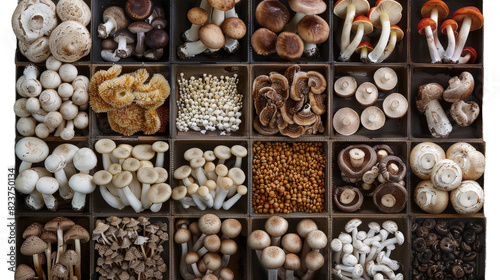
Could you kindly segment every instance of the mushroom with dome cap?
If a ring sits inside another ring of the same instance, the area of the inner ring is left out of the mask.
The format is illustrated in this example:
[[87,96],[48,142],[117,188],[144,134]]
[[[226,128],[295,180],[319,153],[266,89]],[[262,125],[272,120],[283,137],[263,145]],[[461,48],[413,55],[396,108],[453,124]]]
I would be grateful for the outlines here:
[[17,157],[22,161],[19,167],[18,172],[20,173],[25,170],[31,167],[32,163],[37,163],[41,162],[45,160],[49,153],[49,149],[47,144],[42,140],[38,138],[34,137],[24,137],[16,143],[15,149]]
[[57,251],[56,262],[58,262],[60,257],[63,253],[63,236],[64,238],[63,232],[75,225],[75,223],[69,219],[62,217],[57,217],[52,220],[46,223],[44,227],[45,230],[53,232],[56,232],[57,236],[57,240],[58,247],[57,245],[58,250]]
[[307,269],[307,271],[302,278],[304,280],[309,280],[314,278],[314,272],[320,269],[324,264],[324,258],[322,254],[316,251],[312,251],[307,254],[305,259],[304,262]]
[[198,226],[202,234],[199,238],[197,242],[193,245],[192,251],[198,251],[201,247],[203,243],[203,239],[208,235],[218,234],[221,228],[221,220],[216,215],[212,214],[203,214],[198,221]]
[[240,18],[236,17],[232,17],[224,20],[220,26],[223,32],[226,37],[225,45],[224,46],[224,50],[231,54],[235,53],[239,49],[240,45],[238,40],[243,38],[246,34],[247,29],[245,23]]
[[355,96],[357,101],[362,105],[365,106],[370,106],[372,105],[377,101],[378,97],[378,90],[376,86],[370,82],[364,82],[357,88]]
[[334,6],[334,14],[341,18],[345,19],[344,23],[341,38],[341,42],[340,51],[343,53],[348,46],[350,41],[350,34],[352,26],[353,21],[355,17],[366,14],[370,8],[370,3],[366,0],[337,0]]
[[183,33],[183,37],[186,41],[191,42],[197,41],[198,39],[198,31],[200,27],[208,21],[208,14],[206,10],[202,8],[198,7],[193,7],[188,11],[187,16],[188,19],[191,23],[192,24],[190,29],[189,29]]
[[348,61],[354,52],[361,42],[364,35],[369,34],[373,31],[373,25],[369,18],[363,15],[355,17],[352,26],[352,30],[356,34],[351,42],[344,50],[340,55],[339,60],[342,61]]
[[113,34],[117,30],[125,28],[130,24],[126,16],[124,10],[120,7],[116,6],[112,6],[103,11],[103,21],[105,22],[100,24],[97,29],[98,33],[98,37],[104,39]]
[[452,58],[451,57],[451,62],[456,63],[459,61],[463,49],[467,40],[468,35],[470,31],[474,31],[482,28],[483,24],[484,18],[481,12],[478,8],[467,6],[469,7],[464,7],[456,11],[453,15],[453,19],[460,24],[460,31],[458,37],[458,41],[456,45],[455,51]]
[[216,24],[214,25],[220,26],[224,20],[225,11],[228,11],[235,7],[235,0],[208,0],[208,2],[213,8],[211,19],[211,23]]
[[255,12],[255,18],[258,24],[267,29],[275,33],[282,31],[284,27],[288,22],[290,18],[290,14],[288,8],[279,1],[261,1],[257,6]]
[[355,111],[347,107],[345,107],[338,110],[335,114],[333,118],[333,125],[336,132],[342,135],[347,136],[354,134],[358,130],[360,122],[359,116]]
[[[63,265],[69,270],[69,279],[73,279],[73,266],[77,266],[80,262],[80,258],[78,254],[73,250],[67,250],[62,256],[60,262]],[[81,279],[81,275],[76,275],[77,279]]]
[[304,43],[298,34],[292,32],[284,31],[279,34],[276,40],[276,51],[279,56],[284,59],[291,61],[296,60],[300,58],[304,52]]
[[16,280],[28,280],[33,279],[37,276],[35,272],[32,268],[27,265],[23,264],[21,264],[17,266],[15,271],[14,278]]
[[407,100],[402,94],[398,93],[392,93],[384,99],[382,107],[383,107],[384,112],[387,117],[393,119],[397,119],[401,118],[405,116],[408,110],[408,102]]
[[424,142],[416,145],[412,150],[410,154],[410,165],[413,172],[416,175],[420,178],[425,180],[429,180],[431,176],[431,173],[435,165],[440,161],[447,158],[444,151],[439,145],[431,142]]
[[151,207],[152,203],[148,200],[147,195],[148,192],[152,184],[156,183],[157,179],[158,181],[159,176],[158,172],[153,168],[149,167],[144,167],[137,170],[136,176],[139,182],[142,183],[141,194],[141,198],[142,206],[144,209],[148,209]]
[[430,180],[424,180],[419,183],[415,188],[414,193],[414,200],[417,205],[424,211],[431,214],[438,214],[443,212],[447,208],[449,199],[449,192],[440,190],[434,187],[434,186]]
[[154,60],[158,60],[162,57],[164,53],[164,49],[167,45],[169,41],[169,37],[167,32],[162,29],[154,29],[146,34],[145,40],[146,44],[150,49],[146,51],[144,55],[147,59]]
[[219,26],[212,23],[203,25],[198,32],[199,36],[199,40],[194,42],[189,42],[182,45],[178,47],[177,52],[178,56],[182,59],[189,58],[194,56],[203,52],[208,48],[217,50],[221,48],[225,45],[225,38],[221,28]]
[[304,43],[304,53],[306,57],[314,57],[319,54],[319,50],[316,44],[321,44],[327,40],[330,34],[330,28],[327,22],[322,18],[316,15],[308,15],[301,19],[297,26],[297,34],[303,39]]
[[75,154],[73,158],[73,163],[76,169],[80,171],[81,173],[88,174],[90,170],[92,170],[97,164],[97,158],[95,154],[91,149],[87,148],[80,148]]
[[145,34],[153,29],[153,27],[149,24],[145,22],[141,21],[135,21],[128,26],[128,30],[133,34],[137,34],[136,45],[134,49],[134,55],[135,55],[139,58],[141,58],[144,54],[146,48],[145,43]]
[[241,233],[242,227],[241,223],[238,220],[234,219],[226,219],[222,222],[221,226],[221,230],[223,235],[223,239],[226,238],[235,238]]
[[484,203],[484,192],[480,185],[476,181],[470,180],[464,180],[457,189],[453,190],[450,194],[450,199],[453,207],[457,213],[464,215],[473,214],[478,212],[483,207]]
[[442,61],[441,57],[438,52],[432,33],[437,29],[437,24],[433,19],[427,18],[423,18],[419,23],[417,27],[417,30],[419,34],[424,35],[426,36],[428,48],[432,63],[439,63]]
[[379,63],[382,62],[389,57],[392,53],[395,47],[396,43],[402,40],[404,36],[404,32],[403,31],[400,27],[396,25],[392,25],[391,28],[390,37],[389,42],[383,53],[377,62]]
[[266,220],[265,227],[266,232],[271,236],[272,241],[272,245],[276,246],[280,244],[281,236],[285,234],[287,232],[288,228],[288,221],[285,219],[279,216],[272,216]]
[[[78,260],[81,260],[81,243],[86,243],[90,240],[90,236],[88,231],[86,229],[79,225],[76,224],[72,226],[72,227],[68,229],[64,235],[63,239],[65,243],[73,243],[74,241],[75,247],[75,252],[78,256]],[[81,262],[79,261],[75,266],[75,273],[79,280],[80,278],[81,280]],[[71,268],[70,271],[71,273]]]
[[154,184],[148,191],[147,194],[147,198],[152,204],[150,208],[151,212],[157,212],[161,209],[162,203],[166,202],[170,197],[172,192],[171,188],[168,184],[164,183]]
[[459,142],[452,145],[446,152],[446,158],[452,160],[458,164],[462,170],[464,180],[476,180],[480,178],[483,174],[485,169],[485,159],[484,154],[477,150],[471,145],[467,143],[463,142]]
[[[445,2],[441,0],[430,0],[423,4],[421,10],[421,14],[423,18],[430,18],[436,22],[436,24],[439,24],[439,21],[447,18],[449,13],[449,9]],[[437,29],[432,33],[436,48],[440,57],[444,59],[445,52],[444,48],[439,41]]]
[[107,170],[109,166],[113,163],[110,157],[110,155],[116,147],[116,143],[113,140],[109,139],[101,139],[96,142],[95,146],[94,146],[96,151],[101,154],[102,154],[103,168],[105,170]]
[[271,244],[271,239],[269,235],[266,231],[260,230],[255,230],[251,232],[252,233],[248,236],[247,241],[248,245],[251,249],[256,251],[257,258],[261,261],[262,251],[262,250],[270,246]]
[[81,23],[71,20],[64,21],[57,26],[52,32],[49,39],[49,45],[51,53],[57,59],[63,62],[74,62],[88,55],[90,52],[92,44],[90,33]]
[[[260,28],[253,33],[251,39],[251,44],[253,51],[260,55],[268,55],[276,52],[276,47],[277,35],[269,29],[265,28]],[[264,2],[279,2],[277,1],[261,1]]]
[[280,247],[274,246],[270,246],[263,249],[261,256],[260,261],[263,267],[268,270],[268,279],[278,279],[277,273],[279,268],[282,267],[285,262],[286,255],[284,251]]
[[132,207],[136,213],[138,213],[144,210],[141,202],[131,191],[129,186],[132,182],[134,175],[129,171],[123,171],[113,176],[112,183],[117,190],[121,197],[125,197]]
[[368,62],[368,54],[373,50],[373,46],[367,41],[364,41],[360,43],[356,49],[356,52],[360,54],[360,60],[365,63]]
[[375,28],[382,28],[381,34],[378,42],[374,49],[368,56],[369,60],[374,63],[377,62],[385,49],[388,43],[390,35],[390,26],[395,25],[399,22],[402,16],[402,6],[397,2],[393,0],[386,0],[382,1],[379,1],[377,5],[367,14]]
[[36,183],[36,190],[40,193],[41,193],[45,204],[48,209],[52,211],[57,211],[59,204],[57,200],[53,195],[58,189],[59,187],[58,183],[56,179],[52,177],[41,177]]
[[289,8],[295,12],[296,12],[294,16],[284,28],[283,31],[287,32],[297,33],[297,26],[300,21],[307,15],[316,15],[321,14],[326,11],[327,7],[326,3],[322,0],[288,0]]
[[83,173],[79,173],[74,175],[69,179],[68,184],[74,192],[72,203],[72,207],[74,211],[82,211],[86,204],[86,195],[92,193],[95,189],[96,185],[93,183],[91,175]]

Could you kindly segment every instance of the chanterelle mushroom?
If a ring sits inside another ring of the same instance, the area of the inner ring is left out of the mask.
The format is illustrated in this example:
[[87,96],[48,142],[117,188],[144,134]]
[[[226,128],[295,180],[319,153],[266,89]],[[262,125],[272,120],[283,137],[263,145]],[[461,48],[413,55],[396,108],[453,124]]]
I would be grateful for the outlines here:
[[21,41],[28,44],[43,36],[49,36],[57,25],[56,8],[55,4],[49,0],[22,0],[17,6],[12,17],[12,24],[13,30],[17,38]]

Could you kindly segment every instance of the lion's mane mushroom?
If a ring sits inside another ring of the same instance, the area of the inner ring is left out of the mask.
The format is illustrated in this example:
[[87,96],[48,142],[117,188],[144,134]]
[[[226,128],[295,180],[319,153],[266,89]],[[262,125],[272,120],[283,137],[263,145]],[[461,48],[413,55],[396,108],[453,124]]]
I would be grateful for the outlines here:
[[450,193],[450,199],[453,207],[457,213],[464,215],[477,213],[484,205],[484,192],[480,185],[475,181],[467,180],[462,182],[458,188],[454,190]]
[[358,145],[352,145],[347,147],[341,151],[338,156],[338,164],[341,171],[343,180],[349,182],[357,182],[361,181],[364,173],[372,168],[377,162],[377,156],[375,150],[371,147],[367,145],[362,144]]
[[80,0],[59,0],[56,7],[57,14],[62,21],[74,20],[75,21],[80,22],[83,26],[87,26],[90,22],[91,18],[91,12],[89,7],[84,1]]
[[443,95],[443,87],[436,83],[428,83],[430,84],[421,85],[419,88],[418,94],[416,98],[416,104],[417,108],[420,112],[425,113],[426,118],[428,127],[433,137],[438,138],[447,138],[452,130],[452,126],[444,110],[439,102]]
[[446,159],[446,155],[443,149],[438,145],[434,143],[430,142],[424,142],[415,146],[412,150],[410,156],[410,165],[413,172],[416,175],[420,178],[426,180],[430,180],[432,170],[437,162]]
[[462,142],[453,144],[447,151],[446,154],[447,159],[452,160],[459,165],[462,170],[462,176],[464,180],[476,180],[480,178],[483,174],[485,170],[485,159],[484,154],[476,150],[472,145]]
[[456,102],[465,99],[470,96],[474,88],[474,78],[470,72],[464,71],[458,77],[456,76],[450,79],[448,88],[443,92],[443,99],[449,102]]
[[90,34],[86,27],[77,21],[70,20],[61,23],[52,31],[49,44],[52,55],[57,59],[63,62],[74,62],[88,55],[90,52],[92,44]]
[[478,118],[480,111],[480,107],[476,102],[472,101],[465,102],[462,100],[453,103],[450,110],[450,114],[457,124],[463,127],[469,126]]
[[449,199],[449,194],[447,191],[443,191],[436,188],[434,186],[430,180],[426,180],[421,182],[415,187],[414,196],[415,203],[424,211],[431,214],[438,214],[443,212],[447,208]]
[[43,36],[49,36],[56,26],[57,25],[56,8],[55,4],[49,0],[22,0],[17,6],[12,16],[11,21],[14,33],[19,40],[27,44],[30,44],[37,39]]
[[344,186],[340,187],[337,187],[334,192],[334,200],[335,206],[344,212],[354,212],[358,210],[362,206],[364,197],[359,189],[351,186]]
[[380,185],[376,189],[373,194],[373,199],[374,203],[381,212],[388,213],[396,213],[400,212],[405,208],[408,195],[405,187],[398,183],[394,182],[387,182]]

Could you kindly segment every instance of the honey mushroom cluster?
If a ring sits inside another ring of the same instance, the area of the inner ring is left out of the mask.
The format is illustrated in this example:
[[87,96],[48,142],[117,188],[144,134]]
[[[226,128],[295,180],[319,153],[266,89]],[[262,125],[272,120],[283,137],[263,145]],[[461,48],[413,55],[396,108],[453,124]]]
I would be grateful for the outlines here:
[[243,95],[239,93],[237,88],[239,81],[236,73],[233,77],[225,76],[216,77],[218,76],[204,74],[199,79],[192,76],[188,79],[184,79],[184,73],[180,73],[180,80],[178,80],[179,90],[179,97],[177,101],[178,115],[176,121],[176,126],[178,130],[183,132],[191,130],[200,132],[204,134],[211,131],[219,131],[221,135],[238,131],[240,128],[242,114],[241,110],[243,106]]
[[253,180],[252,193],[252,204],[255,213],[287,213],[298,212],[317,213],[325,211],[326,205],[325,199],[326,185],[326,157],[322,143],[318,142],[297,143],[275,142],[263,143],[259,141],[252,146],[254,155],[252,163]]
[[193,7],[187,12],[187,17],[192,26],[183,33],[182,37],[186,42],[182,45],[178,46],[177,53],[180,59],[187,59],[203,53],[216,57],[223,50],[229,54],[233,54],[239,49],[240,45],[239,40],[243,38],[246,34],[246,24],[238,16],[235,9],[240,0],[202,0],[199,7]]
[[[391,253],[396,249],[396,245],[403,245],[405,241],[404,234],[400,231],[396,222],[389,220],[383,222],[382,226],[376,222],[370,222],[368,225],[368,231],[361,230],[360,226],[363,222],[359,219],[351,219],[345,226],[345,232],[342,231],[338,236],[331,241],[330,246],[333,252],[334,274],[337,278],[342,280],[353,279],[382,279],[401,280],[405,279],[402,273],[395,274],[402,267],[397,260],[390,259]],[[391,233],[395,236],[390,237]]]
[[[15,147],[16,155],[21,162],[18,170],[19,174],[15,180],[15,189],[21,193],[27,195],[25,199],[26,206],[32,210],[41,210],[44,206],[51,211],[58,211],[60,200],[53,195],[57,192],[64,202],[71,200],[71,204],[74,211],[81,211],[85,208],[86,202],[86,195],[92,193],[96,187],[93,181],[93,176],[88,174],[97,164],[97,160],[96,156],[92,150],[88,148],[79,148],[72,144],[59,144],[49,156],[49,146],[42,140],[35,137],[25,137],[18,141]],[[32,167],[33,163],[40,163],[44,161],[44,167]]]
[[[361,123],[363,127],[369,130],[376,130],[380,129],[384,126],[386,121],[385,117],[393,119],[399,119],[404,117],[408,110],[408,101],[401,93],[392,93],[385,97],[382,106],[383,110],[376,106],[372,106],[378,101],[379,95],[379,90],[388,92],[393,90],[398,84],[398,77],[396,73],[393,69],[386,67],[380,67],[374,74],[373,79],[375,83],[365,82],[358,86],[354,77],[350,76],[344,76],[337,79],[334,85],[334,91],[339,97],[348,98],[354,95],[358,103],[366,107],[361,114]],[[333,118],[333,125],[336,132],[342,135],[347,136],[354,134],[359,130],[360,118],[357,112],[348,107],[338,109]]]
[[98,37],[103,39],[101,43],[101,58],[110,62],[117,62],[121,59],[131,57],[132,55],[139,59],[144,58],[155,61],[161,59],[164,53],[164,49],[167,45],[169,41],[169,35],[165,30],[167,26],[166,14],[163,8],[154,4],[152,0],[128,0],[124,1],[124,8],[117,6],[111,6],[104,10],[102,17],[104,22],[99,25],[97,29]]
[[265,230],[255,230],[248,236],[247,241],[249,248],[255,251],[257,257],[261,264],[267,271],[267,279],[278,279],[289,280],[298,279],[295,275],[299,276],[303,280],[318,279],[314,278],[315,272],[322,268],[325,260],[323,254],[325,248],[328,244],[327,236],[323,231],[319,230],[317,224],[311,219],[303,219],[298,222],[296,229],[297,233],[289,232],[289,225],[287,220],[278,216],[272,216],[265,222]]
[[98,280],[113,279],[127,280],[138,279],[163,279],[164,275],[167,271],[167,265],[163,257],[165,248],[163,244],[168,241],[168,225],[160,221],[153,223],[146,217],[133,218],[112,216],[102,220],[97,220],[93,231],[92,238],[95,242],[94,248],[98,254],[96,272],[100,274]]
[[287,7],[279,1],[261,1],[257,6],[255,12],[255,18],[257,22],[261,27],[254,32],[251,38],[251,43],[253,50],[259,55],[268,55],[276,52],[281,58],[291,61],[296,60],[304,56],[308,58],[319,56],[319,49],[318,45],[327,41],[330,34],[330,28],[327,22],[319,15],[324,14],[327,8],[327,4],[322,0],[315,0],[311,1],[303,0],[288,0],[289,8],[296,13],[293,18],[290,18],[290,12]]
[[170,86],[168,82],[162,74],[156,73],[151,76],[145,68],[141,68],[134,72],[120,75],[122,71],[122,66],[115,64],[107,70],[99,70],[91,77],[89,88],[89,102],[93,110],[97,113],[107,113],[107,119],[112,130],[122,135],[129,136],[139,131],[143,131],[147,135],[155,134],[165,125],[160,117],[159,108],[163,104],[170,94]]
[[480,221],[473,220],[468,222],[459,220],[430,219],[418,219],[412,222],[411,227],[413,253],[411,256],[411,279],[476,279],[480,277],[479,270],[479,254],[484,252],[484,228]]
[[430,83],[422,85],[418,88],[418,94],[415,100],[417,108],[420,112],[425,114],[429,130],[433,138],[447,138],[452,131],[453,127],[449,119],[447,114],[441,105],[440,100],[443,99],[452,104],[449,113],[454,121],[461,127],[469,127],[479,117],[480,107],[475,101],[470,100],[475,84],[473,75],[469,72],[465,71],[458,76],[452,77],[448,82],[449,84],[446,90],[438,83]]
[[424,211],[428,213],[435,214],[441,213],[447,208],[449,200],[457,213],[464,215],[476,213],[481,210],[484,204],[484,191],[477,181],[484,173],[485,169],[485,159],[484,154],[477,150],[470,144],[463,142],[456,143],[449,147],[446,153],[439,145],[429,142],[424,142],[415,146],[412,150],[410,156],[410,162],[411,168],[414,174],[423,180],[415,188],[414,195],[414,199],[417,205]]
[[[162,206],[170,197],[172,193],[172,189],[166,182],[168,178],[168,171],[164,168],[165,154],[169,149],[168,143],[161,141],[157,141],[152,144],[139,144],[134,146],[127,144],[120,144],[117,146],[115,142],[109,139],[102,139],[96,142],[95,147],[96,151],[102,155],[102,170],[97,171],[94,175],[94,183],[98,185],[102,198],[113,208],[120,210],[127,206],[131,206],[136,213],[149,209],[153,212],[158,212]],[[155,165],[150,161],[156,156]]]
[[344,212],[354,212],[361,208],[365,196],[373,198],[373,202],[380,211],[386,213],[399,213],[405,208],[408,197],[407,191],[405,187],[405,179],[407,171],[406,166],[402,159],[394,154],[393,150],[389,146],[384,144],[372,147],[363,144],[349,146],[341,150],[338,155],[337,163],[341,172],[342,180],[349,183],[355,183],[357,186],[339,186],[335,188],[333,196],[334,202],[337,208]]
[[[57,217],[43,225],[39,223],[34,223],[25,229],[22,236],[25,239],[20,248],[21,255],[32,256],[34,271],[29,265],[23,264],[18,265],[14,276],[16,280],[25,279],[82,279],[81,264],[82,257],[81,244],[86,243],[90,240],[89,232],[83,227],[77,224],[71,220],[63,217]],[[46,265],[46,271],[43,270]],[[74,249],[70,249],[72,245]]]
[[[370,3],[366,0],[337,0],[334,6],[334,14],[340,18],[344,19],[344,23],[342,31],[340,49],[341,53],[339,57],[339,61],[348,61],[355,50],[360,53],[360,60],[363,62],[380,63],[387,59],[392,53],[397,43],[403,39],[404,33],[402,29],[396,25],[401,20],[402,14],[402,8],[401,4],[394,0],[386,1],[377,1],[376,5],[370,9]],[[363,36],[373,32],[374,28],[381,28],[380,37],[374,49],[368,41],[362,41]],[[355,37],[351,40],[351,31],[355,33]]]
[[[484,19],[482,13],[478,8],[470,6],[461,8],[454,12],[451,19],[446,19],[449,14],[449,9],[446,3],[440,0],[429,0],[423,4],[421,11],[422,19],[417,26],[417,30],[421,35],[425,35],[432,63],[448,63],[455,64],[474,63],[477,57],[477,52],[471,47],[464,47],[470,32],[481,29],[483,25]],[[447,36],[448,43],[446,49],[440,42],[438,34],[438,29],[443,34]],[[444,20],[444,21],[439,29],[439,22]],[[460,24],[460,30],[457,34],[457,32]]]
[[222,222],[216,215],[210,214],[204,214],[196,221],[189,222],[187,219],[180,219],[176,221],[176,232],[174,238],[175,243],[181,245],[181,254],[179,262],[179,268],[180,276],[185,280],[215,280],[219,279],[224,280],[231,280],[235,279],[233,270],[228,267],[232,256],[238,253],[238,245],[236,241],[240,235],[242,228],[241,223],[235,219],[226,219]]
[[253,121],[253,126],[256,131],[264,135],[273,135],[279,132],[283,135],[288,137],[295,138],[305,135],[313,135],[324,132],[324,127],[320,116],[326,113],[327,105],[327,95],[322,93],[327,89],[327,82],[324,76],[320,73],[316,71],[301,71],[300,65],[292,65],[285,71],[284,75],[274,72],[256,77],[253,82],[252,94],[256,116]]
[[[63,0],[57,1],[57,5],[50,0],[21,0],[17,6],[12,16],[12,28],[18,40],[20,53],[30,61],[36,63],[40,63],[44,61],[52,55],[58,60],[64,62],[74,62],[86,56],[90,53],[92,43],[90,34],[86,27],[90,23],[91,15],[90,7],[82,0]],[[58,25],[58,19],[62,21]]]
[[[241,169],[242,161],[247,155],[247,149],[240,145],[234,145],[230,148],[224,145],[220,145],[211,150],[202,151],[200,148],[189,148],[184,154],[184,158],[190,165],[183,165],[176,169],[174,173],[174,178],[179,180],[180,185],[176,187],[172,190],[172,198],[180,203],[184,209],[194,206],[203,211],[208,208],[229,210],[235,204],[247,193],[247,187],[243,185],[246,179],[245,172]],[[235,159],[231,169],[229,163],[233,155]],[[217,158],[217,165],[214,164]]]

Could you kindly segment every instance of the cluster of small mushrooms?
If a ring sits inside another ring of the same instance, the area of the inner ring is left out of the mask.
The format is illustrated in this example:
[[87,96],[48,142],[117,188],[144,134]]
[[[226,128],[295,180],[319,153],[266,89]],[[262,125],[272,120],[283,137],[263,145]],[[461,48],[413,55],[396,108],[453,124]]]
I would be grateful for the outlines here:
[[[93,176],[88,174],[97,164],[97,157],[91,149],[87,148],[79,148],[72,144],[62,144],[56,147],[49,156],[49,146],[41,139],[34,137],[24,137],[16,143],[15,149],[18,159],[22,161],[18,170],[19,174],[15,181],[15,187],[18,192],[27,195],[25,201],[27,206],[33,210],[40,210],[45,206],[51,211],[56,211],[59,207],[60,201],[53,195],[57,192],[64,201],[71,200],[71,204],[74,211],[82,211],[86,204],[86,195],[92,193],[96,187],[93,181]],[[32,167],[32,164],[40,163],[44,161],[44,167]]]
[[214,56],[218,54],[222,48],[226,53],[233,54],[239,49],[240,45],[239,40],[245,36],[247,31],[245,23],[238,16],[235,9],[235,5],[241,0],[201,0],[200,6],[191,8],[187,13],[187,17],[192,26],[182,34],[182,38],[187,42],[177,48],[177,53],[180,59],[184,59],[193,57],[199,54],[204,53]]
[[[86,56],[90,53],[92,43],[90,34],[86,27],[90,23],[91,15],[90,7],[82,0],[61,0],[57,1],[57,5],[50,0],[21,0],[17,6],[12,16],[12,28],[18,40],[19,51],[30,61],[35,63],[39,63],[44,61],[52,55],[58,60],[64,62],[74,62]],[[58,25],[58,17],[61,21]]]
[[[449,14],[449,9],[445,2],[440,0],[429,0],[421,7],[421,14],[423,18],[419,23],[417,27],[418,33],[425,35],[432,63],[474,63],[477,57],[477,52],[471,47],[464,47],[466,43],[469,32],[477,30],[482,28],[484,20],[482,13],[478,8],[470,6],[464,7],[459,9],[453,13],[452,19],[446,19]],[[443,21],[439,29],[441,33],[447,36],[447,44],[446,49],[440,42],[438,34],[439,21]],[[456,32],[460,25],[460,32]]]
[[[324,132],[324,127],[320,116],[326,113],[327,105],[327,94],[323,94],[327,87],[327,82],[324,76],[320,73],[316,71],[301,71],[300,65],[292,65],[285,71],[284,75],[274,72],[270,72],[269,75],[260,75],[253,80],[252,94],[256,116],[253,121],[253,126],[256,131],[264,135],[273,135],[279,132],[283,135],[288,137],[295,138],[305,135],[313,135]],[[274,2],[279,3],[278,1],[263,1],[266,2]]]
[[[402,5],[396,1],[392,0],[377,1],[376,5],[370,9],[370,3],[366,0],[339,0],[335,3],[334,10],[334,14],[339,17],[345,20],[342,30],[339,61],[348,61],[355,51],[360,53],[360,60],[363,62],[380,63],[387,59],[393,52],[397,43],[403,39],[404,33],[402,29],[396,25],[402,18]],[[362,42],[363,36],[373,32],[374,28],[381,28],[380,36],[375,48],[367,41]],[[351,31],[356,33],[354,37],[351,41]]]
[[426,279],[476,279],[481,278],[478,265],[479,255],[484,249],[484,227],[479,220],[464,221],[460,220],[430,219],[417,219],[411,225],[413,254],[411,256],[411,279],[421,280]]
[[311,219],[303,219],[299,221],[296,227],[296,233],[288,232],[289,224],[287,220],[279,216],[272,216],[265,222],[265,230],[255,230],[248,236],[247,241],[249,248],[255,251],[257,257],[261,264],[267,271],[267,279],[271,280],[275,280],[279,278],[283,280],[289,280],[298,279],[295,274],[302,280],[319,279],[315,277],[315,272],[321,269],[326,261],[323,254],[328,244],[327,236],[322,230],[318,229],[316,222]]
[[420,112],[425,114],[429,130],[433,137],[438,138],[447,138],[452,131],[453,127],[445,111],[439,101],[442,99],[452,104],[449,113],[455,122],[461,127],[465,127],[469,126],[478,118],[480,111],[480,106],[469,98],[474,90],[474,78],[471,73],[464,71],[458,76],[451,78],[448,82],[449,84],[445,91],[439,83],[430,83],[422,85],[418,88],[418,94],[415,101],[417,108]]
[[[25,239],[20,248],[21,255],[32,256],[33,260],[34,270],[29,266],[25,264],[21,264],[16,268],[15,279],[60,279],[83,280],[81,267],[82,257],[81,244],[86,243],[90,240],[89,232],[83,227],[77,224],[71,220],[63,217],[56,217],[43,225],[35,222],[25,229],[22,236]],[[46,265],[46,271],[43,269]],[[73,245],[73,249],[69,248]]]
[[[97,171],[94,175],[94,183],[98,185],[102,198],[113,208],[120,210],[127,206],[131,206],[136,213],[149,209],[153,212],[158,212],[161,208],[163,203],[169,199],[172,193],[172,189],[166,182],[168,178],[168,171],[164,168],[165,158],[165,154],[169,149],[168,143],[161,141],[157,141],[152,144],[139,144],[134,146],[127,144],[120,144],[117,146],[113,140],[107,139],[102,139],[96,142],[95,147],[96,151],[102,155],[102,170]],[[156,155],[155,165],[151,161]]]
[[417,145],[412,149],[410,157],[410,163],[414,174],[423,180],[415,187],[414,198],[417,205],[426,212],[433,214],[441,213],[447,208],[449,200],[457,213],[464,215],[477,213],[484,206],[484,192],[481,186],[475,181],[483,175],[485,168],[485,159],[484,154],[477,150],[470,144],[463,142],[456,143],[449,147],[446,153],[439,145],[429,142],[424,142]]
[[89,102],[93,110],[97,113],[107,113],[107,119],[112,130],[123,135],[129,136],[139,131],[143,131],[147,135],[154,134],[160,130],[163,125],[158,109],[170,94],[170,85],[164,76],[159,73],[154,74],[151,76],[145,68],[141,68],[132,73],[122,74],[122,66],[115,64],[107,70],[99,70],[91,77],[89,88]]
[[322,0],[288,0],[288,4],[291,10],[295,12],[294,18],[290,18],[290,13],[287,7],[279,1],[271,1],[263,0],[257,6],[255,12],[255,16],[257,23],[262,27],[254,32],[251,38],[251,43],[253,50],[259,55],[268,55],[276,52],[281,58],[291,61],[296,60],[304,56],[309,58],[318,56],[320,51],[318,45],[324,43],[329,38],[330,32],[330,28],[327,22],[319,15],[324,14],[327,8],[327,4]]
[[[363,222],[359,219],[351,219],[345,226],[345,232],[341,232],[338,236],[331,241],[330,246],[333,252],[334,274],[337,278],[342,280],[355,279],[370,279],[381,280],[385,279],[398,280],[404,280],[403,273],[394,273],[402,268],[399,262],[390,258],[392,252],[396,249],[396,245],[403,245],[405,241],[404,233],[400,231],[396,222],[390,220],[384,221],[381,225],[376,222],[369,222],[367,230],[360,230],[360,226]],[[394,237],[389,237],[392,233]]]
[[39,138],[46,138],[51,134],[64,140],[71,140],[75,134],[75,128],[81,130],[87,128],[88,124],[88,113],[87,115],[89,95],[88,95],[89,79],[83,75],[79,75],[78,70],[73,64],[63,64],[51,55],[46,61],[46,65],[47,69],[40,74],[39,68],[32,64],[25,67],[23,71],[23,75],[17,80],[16,87],[16,92],[22,97],[17,99],[14,108],[16,115],[19,119],[16,124],[16,128],[18,133],[23,136],[32,136],[36,135]]
[[214,75],[203,74],[198,80],[193,76],[186,80],[183,73],[179,73],[181,78],[178,82],[179,88],[179,96],[177,101],[178,115],[176,121],[176,126],[178,130],[183,132],[191,130],[200,132],[204,134],[211,131],[220,131],[220,135],[225,135],[231,132],[235,132],[239,130],[241,122],[243,102],[243,95],[239,93],[237,87],[239,80],[236,74],[232,77],[220,75],[220,78]]
[[358,186],[341,186],[336,188],[334,192],[334,200],[336,207],[345,212],[353,212],[357,210],[362,206],[363,200],[363,195],[373,198],[373,202],[381,212],[388,213],[399,213],[405,208],[408,197],[407,191],[405,187],[406,166],[402,159],[394,154],[393,150],[387,145],[382,144],[371,147],[365,144],[350,145],[339,152],[337,163],[341,172],[342,180],[349,183],[354,183]]
[[160,221],[153,223],[146,217],[133,218],[112,216],[102,220],[97,220],[93,233],[92,238],[95,242],[95,250],[98,254],[96,272],[100,274],[98,280],[113,279],[127,280],[144,279],[163,279],[164,275],[167,271],[167,265],[163,258],[165,249],[163,243],[168,244],[168,225]]
[[[176,169],[174,173],[174,178],[182,183],[172,190],[172,198],[180,203],[181,207],[185,209],[195,205],[199,210],[203,210],[212,208],[216,210],[222,209],[227,210],[233,207],[247,192],[247,187],[243,185],[246,179],[245,172],[241,169],[242,165],[242,161],[247,155],[247,150],[244,146],[238,145],[234,145],[230,148],[224,145],[220,145],[211,150],[206,150],[205,152],[198,148],[189,148],[184,154],[184,158],[190,165],[183,165]],[[235,158],[234,163],[229,164],[233,155]],[[214,163],[217,158],[217,165]]]
[[[401,93],[392,93],[385,97],[382,106],[383,110],[373,105],[378,101],[379,95],[378,91],[391,91],[398,85],[398,77],[396,73],[393,69],[386,67],[380,67],[374,74],[373,79],[375,83],[365,82],[358,86],[354,77],[350,76],[344,76],[337,79],[334,85],[334,90],[337,95],[343,98],[348,98],[354,95],[358,103],[366,107],[361,114],[361,123],[363,127],[369,130],[377,130],[383,127],[386,121],[385,117],[392,119],[398,119],[402,118],[406,115],[408,108],[408,101]],[[348,107],[338,109],[333,118],[333,125],[336,132],[342,135],[347,136],[354,134],[359,130],[360,118],[357,112]]]
[[[174,238],[175,243],[181,245],[181,253],[179,263],[179,268],[180,276],[185,280],[231,280],[235,279],[233,271],[228,267],[232,256],[238,253],[238,245],[236,241],[240,235],[242,228],[241,223],[235,219],[226,219],[222,222],[216,215],[210,214],[205,214],[196,221],[189,222],[187,219],[180,219],[176,221],[176,232]],[[232,258],[237,259],[241,257],[236,256]]]
[[101,43],[101,58],[110,62],[117,62],[121,59],[131,57],[132,55],[139,59],[143,57],[149,60],[158,60],[162,58],[164,53],[164,49],[170,40],[168,34],[165,30],[167,25],[166,15],[163,8],[154,4],[152,0],[127,0],[124,4],[124,9],[118,6],[109,6],[103,13],[103,22],[97,28],[98,37],[104,39]]

